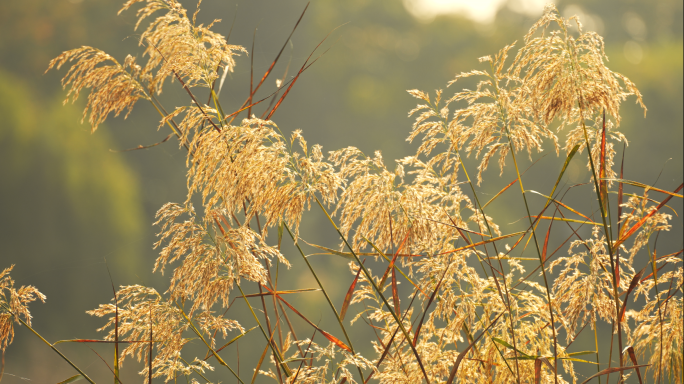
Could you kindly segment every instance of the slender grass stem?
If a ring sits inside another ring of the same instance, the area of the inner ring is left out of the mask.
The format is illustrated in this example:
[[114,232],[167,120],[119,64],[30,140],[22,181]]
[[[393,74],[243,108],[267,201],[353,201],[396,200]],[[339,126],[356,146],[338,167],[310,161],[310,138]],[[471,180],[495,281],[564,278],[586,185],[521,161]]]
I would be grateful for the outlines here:
[[[362,270],[363,270],[366,277],[380,296],[399,327],[407,341],[411,339],[403,324],[395,312],[390,306],[388,301],[381,291],[364,265],[360,260],[358,256],[330,216],[329,214],[320,201],[317,196],[314,196],[315,200],[346,245]],[[421,359],[418,352],[413,344],[409,342],[410,347],[417,360],[427,384],[431,384]]]
[[[294,243],[300,254],[304,260],[308,267],[311,273],[314,277],[319,287],[323,293],[338,322],[339,325],[351,350],[352,354],[356,354],[353,345],[341,318],[332,301],[320,280],[318,276],[299,245],[296,241],[294,236],[289,227],[286,223],[283,223],[287,231]],[[364,381],[364,376],[362,371],[360,367],[357,367],[360,376],[362,381]]]
[[[514,348],[514,354],[517,358],[517,339],[514,325],[513,324],[513,313],[511,306],[509,291],[505,277],[503,279],[504,292],[502,293],[499,281],[492,265],[488,263],[490,267],[493,278],[495,282],[503,303],[506,305],[509,315],[509,327],[511,334]],[[456,147],[456,152],[458,163],[463,171],[469,185],[478,210],[486,226],[490,236],[493,236],[493,231],[485,213],[484,208],[480,202],[474,186],[460,155],[460,149]],[[496,257],[502,274],[504,274],[504,270],[496,244],[492,243]],[[516,369],[516,383],[521,384],[518,359],[515,359]],[[448,124],[446,118],[442,118],[442,125],[444,128],[445,135],[448,135]],[[452,143],[459,142],[450,137]],[[437,113],[437,104],[433,108]],[[487,249],[485,245],[485,253]],[[478,259],[481,261],[478,254]],[[498,351],[498,346],[495,346]]]
[[547,301],[549,306],[549,310],[551,327],[554,343],[554,382],[558,383],[557,373],[558,351],[557,340],[553,310],[553,304],[551,298],[549,285],[544,266],[544,262],[537,238],[536,233],[535,225],[534,225],[526,196],[523,182],[515,154],[515,150],[511,136],[508,118],[508,113],[506,109],[500,101],[502,97],[499,86],[499,79],[494,74],[495,72],[492,60],[490,62],[490,68],[492,73],[489,77],[494,87],[496,98],[496,103],[499,109],[500,119],[507,137],[509,146],[517,177],[527,214],[541,268],[547,296]]
[[52,344],[50,343],[44,338],[33,328],[13,312],[8,305],[4,303],[0,303],[5,309],[9,313],[17,320],[28,329],[35,335],[40,339],[54,351],[64,360],[70,365],[85,379],[92,384],[96,384],[92,379],[61,352]]
[[174,302],[174,303],[189,325],[190,325],[191,329],[200,339],[211,352],[212,354],[220,364],[226,367],[235,377],[240,383],[245,384],[242,380],[238,375],[220,356],[211,346],[206,340],[199,330],[195,326],[192,321],[187,315],[180,305]]
[[[592,314],[593,319],[591,320],[593,321],[594,337],[596,353],[597,367],[597,373],[599,373],[601,369],[600,370],[599,347],[597,332],[596,315]],[[601,383],[601,378],[599,375],[598,380],[599,378],[599,384]]]
[[[609,219],[610,212],[607,212],[601,194],[601,189],[599,183],[599,173],[597,173],[593,158],[591,144],[589,140],[585,121],[584,100],[582,89],[583,78],[576,48],[575,41],[569,38],[566,26],[561,23],[559,24],[566,38],[562,40],[566,50],[570,53],[570,64],[572,69],[574,86],[577,97],[577,101],[579,113],[579,119],[582,127],[585,144],[588,152],[588,156],[593,180],[601,214],[602,221],[607,242],[607,246],[610,258],[613,287],[613,298],[615,306],[615,313],[617,325],[618,339],[620,346],[622,342],[620,318],[620,307],[613,249],[612,234],[609,224],[610,218]],[[618,374],[621,382],[623,373],[621,369]],[[618,359],[620,368],[622,368],[622,359]],[[609,356],[609,367],[612,359]]]
[[269,338],[261,323],[256,315],[253,308],[249,302],[247,297],[241,287],[240,283],[236,281],[236,284],[241,293],[241,294],[249,308],[251,313],[253,317],[257,323],[263,335],[271,349],[275,357],[277,362],[283,369],[287,377],[291,377],[292,373],[287,364],[283,362],[283,359],[279,351]]
[[532,220],[528,202],[526,196],[517,161],[515,155],[515,149],[512,142],[508,126],[507,124],[505,129],[509,140],[510,150],[517,175],[528,218],[540,264],[543,278],[545,285],[547,297],[547,301],[549,305],[549,311],[551,323],[551,327],[554,343],[554,370],[555,368],[554,377],[556,384],[557,382],[557,371],[558,351],[557,338],[553,310],[553,303],[551,298],[549,285],[546,270],[543,266],[544,262],[537,238],[536,233],[535,226]]
[[[658,367],[657,383],[659,384],[660,382],[662,371],[663,340],[662,341],[663,333],[663,320],[661,308],[660,298],[658,286],[658,279],[657,275],[658,271],[656,264],[656,251],[655,246],[651,259],[651,264],[654,282],[655,297],[657,302],[659,322],[660,332],[660,352]],[[648,253],[651,255],[650,248]],[[657,235],[656,237],[656,243],[657,241]]]

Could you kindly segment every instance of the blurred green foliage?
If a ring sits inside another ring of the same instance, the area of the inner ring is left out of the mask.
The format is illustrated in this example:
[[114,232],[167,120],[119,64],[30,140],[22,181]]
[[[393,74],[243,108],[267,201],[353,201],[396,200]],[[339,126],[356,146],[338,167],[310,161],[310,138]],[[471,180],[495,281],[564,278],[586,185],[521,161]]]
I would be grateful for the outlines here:
[[[97,323],[82,315],[83,311],[97,304],[111,287],[107,282],[107,266],[117,275],[136,275],[144,265],[141,261],[141,248],[145,223],[137,176],[119,155],[108,152],[110,133],[92,137],[86,127],[76,125],[81,116],[76,106],[63,107],[59,101],[36,103],[25,83],[0,71],[0,177],[2,184],[0,191],[0,239],[4,268],[16,263],[14,277],[19,284],[33,284],[48,295],[47,304],[34,307],[35,324],[53,338],[59,335],[74,335],[85,325],[95,329]],[[8,361],[27,353],[21,346],[27,342],[25,333]],[[76,317],[81,324],[65,320]]]

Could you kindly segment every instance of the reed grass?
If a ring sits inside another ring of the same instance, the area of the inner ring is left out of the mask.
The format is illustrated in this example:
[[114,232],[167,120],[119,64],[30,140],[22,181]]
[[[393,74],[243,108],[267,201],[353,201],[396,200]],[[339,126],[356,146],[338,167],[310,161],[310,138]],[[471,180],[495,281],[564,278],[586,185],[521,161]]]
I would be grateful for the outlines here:
[[[225,75],[234,69],[236,55],[248,52],[195,20],[176,0],[128,0],[121,11],[138,6],[136,30],[153,17],[139,37],[146,62],[140,65],[130,54],[122,63],[96,48],[84,47],[65,52],[50,62],[48,70],[71,64],[63,80],[69,101],[89,90],[84,116],[95,130],[111,114],[128,113],[140,99],[149,102],[187,153],[188,195],[184,202],[166,204],[157,212],[160,253],[153,270],[163,273],[171,269],[167,292],[137,285],[115,288],[113,301],[87,313],[106,319],[103,340],[67,340],[114,344],[113,382],[117,383],[122,362],[129,357],[144,362],[144,383],[184,379],[200,382],[215,361],[225,369],[224,381],[245,383],[250,379],[232,362],[220,353],[253,329],[260,328],[264,348],[250,381],[263,376],[280,383],[490,383],[560,383],[635,379],[683,382],[682,251],[658,256],[657,237],[669,231],[671,215],[662,210],[672,198],[681,199],[682,184],[673,192],[625,179],[614,158],[622,146],[623,165],[627,138],[619,132],[621,103],[631,97],[646,111],[640,92],[628,78],[607,68],[602,36],[584,31],[578,18],[563,19],[551,5],[515,49],[515,42],[493,55],[480,58],[483,68],[457,75],[447,86],[475,76],[478,86],[452,93],[408,91],[420,104],[408,114],[416,118],[407,140],[421,142],[415,154],[396,161],[391,171],[379,152],[368,156],[353,146],[324,154],[321,145],[309,146],[299,130],[287,137],[271,119],[300,76],[314,61],[315,49],[289,82],[278,81],[275,92],[255,102],[255,95],[278,62],[282,50],[254,88],[252,69],[249,94],[240,109],[226,114],[219,99]],[[340,329],[323,329],[284,298],[310,289],[283,290],[278,284],[278,274],[307,273],[290,271],[290,258],[280,251],[285,231],[306,264]],[[32,286],[15,289],[8,268],[0,276],[0,336],[3,353],[12,340],[14,321],[30,327],[29,302],[45,297]],[[321,281],[300,244],[349,260],[351,285],[337,307],[327,289],[343,281]],[[548,145],[566,161],[543,193],[527,189],[520,155],[533,159]],[[526,230],[512,233],[496,219],[502,214],[488,205],[518,183],[519,200],[526,210]],[[300,221],[311,208],[321,210],[341,242],[340,248],[311,244],[299,233]],[[515,179],[483,205],[483,174],[496,157],[502,179]],[[188,104],[168,112],[157,97],[169,79],[176,80],[188,95]],[[345,315],[366,322],[378,338],[355,350]],[[584,161],[591,175],[584,183],[568,186],[563,175],[571,162]],[[251,314],[250,331],[230,316],[234,299],[243,299]],[[570,345],[587,329],[593,330],[595,351],[573,351]],[[194,336],[206,347],[205,357],[189,357],[186,346]],[[297,339],[291,315],[304,320],[311,338]],[[599,344],[597,330],[602,323],[614,329],[609,346]],[[572,207],[563,201],[568,193],[584,193],[585,207]],[[597,366],[593,377],[578,377],[577,366]],[[51,344],[43,340],[73,367],[90,382],[86,375]],[[463,158],[471,155],[480,161],[475,170]],[[557,226],[569,227],[570,236],[561,239]],[[370,259],[382,273],[376,274],[361,259]],[[270,102],[259,119],[252,113]],[[410,292],[397,289],[399,281],[408,284]],[[507,171],[506,161],[513,163],[514,175]],[[614,343],[621,358],[613,362]],[[219,335],[229,341],[218,349]],[[206,105],[197,100],[208,91]],[[261,309],[248,300],[257,296]],[[578,231],[591,227],[588,238]],[[233,124],[242,111],[248,116]]]

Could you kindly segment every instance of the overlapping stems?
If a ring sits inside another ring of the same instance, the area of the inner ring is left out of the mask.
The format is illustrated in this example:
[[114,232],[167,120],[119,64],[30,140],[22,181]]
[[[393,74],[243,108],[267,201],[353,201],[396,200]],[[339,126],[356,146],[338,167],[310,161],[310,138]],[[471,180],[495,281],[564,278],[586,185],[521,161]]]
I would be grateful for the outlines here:
[[[619,345],[622,351],[621,322],[619,318],[620,301],[618,295],[618,288],[612,239],[610,210],[605,192],[607,187],[600,179],[606,166],[605,161],[605,149],[600,150],[604,157],[596,162],[587,131],[585,120],[604,112],[604,130],[606,111],[615,118],[617,125],[620,121],[619,104],[629,95],[636,95],[638,102],[643,106],[640,93],[628,78],[610,71],[604,64],[603,40],[594,32],[583,32],[578,19],[573,18],[579,34],[576,39],[568,32],[572,21],[558,17],[557,13],[547,11],[544,17],[536,23],[525,38],[526,45],[520,52],[513,66],[513,73],[518,74],[525,70],[524,82],[528,85],[526,94],[534,95],[534,103],[539,105],[538,119],[547,125],[557,116],[563,116],[563,120],[568,124],[578,123],[581,127],[585,145],[588,150],[590,166],[599,204],[610,259],[616,320],[617,324]],[[546,30],[554,22],[560,30],[550,32],[548,37],[544,36]],[[572,139],[577,137],[571,134],[566,144],[566,149],[574,144]],[[548,58],[551,51],[559,52],[553,62]],[[538,29],[542,29],[542,37],[531,38]],[[596,163],[601,163],[601,175],[597,168]]]
[[[380,382],[441,380],[523,382],[532,377],[565,382],[557,372],[558,359],[576,382],[572,355],[566,351],[578,322],[600,319],[615,321],[621,350],[624,306],[617,289],[628,295],[635,288],[627,282],[642,277],[632,267],[634,256],[654,231],[668,230],[666,215],[650,210],[646,196],[623,205],[633,211],[617,218],[624,228],[613,236],[607,195],[615,177],[613,141],[626,140],[615,128],[620,124],[619,105],[628,95],[642,96],[628,79],[606,68],[602,39],[594,33],[584,32],[576,19],[578,38],[570,32],[570,21],[561,18],[552,6],[532,28],[511,64],[506,67],[511,44],[494,56],[481,58],[491,69],[459,74],[449,85],[468,77],[482,76],[475,89],[459,91],[442,105],[442,91],[432,100],[424,91],[408,91],[423,102],[408,115],[419,113],[408,140],[423,136],[417,154],[396,161],[395,171],[388,170],[379,151],[370,158],[354,147],[332,152],[326,160],[320,145],[309,146],[297,130],[288,139],[273,122],[250,116],[233,126],[234,119],[243,110],[252,110],[254,94],[269,74],[273,64],[239,110],[226,116],[213,86],[220,72],[232,71],[235,55],[243,50],[201,24],[174,0],[147,0],[138,13],[138,25],[156,11],[163,11],[140,36],[148,62],[142,67],[129,55],[122,65],[108,55],[89,46],[66,52],[50,63],[50,68],[75,61],[62,83],[70,88],[67,99],[75,99],[84,88],[91,88],[85,112],[94,130],[110,114],[128,113],[138,99],[148,99],[162,116],[161,124],[170,127],[188,152],[188,198],[181,204],[167,204],[157,212],[160,235],[156,271],[176,263],[165,295],[139,285],[121,288],[118,300],[89,313],[109,317],[107,340],[141,339],[154,334],[156,340],[128,345],[121,356],[145,357],[148,377],[200,374],[213,367],[205,361],[212,356],[242,382],[236,373],[218,354],[215,336],[233,331],[246,332],[239,323],[214,313],[214,307],[231,308],[235,284],[267,343],[262,359],[270,348],[277,371],[263,373],[282,383],[325,381],[337,350],[344,356],[332,378],[355,382],[346,366],[355,365],[363,382],[365,368]],[[356,353],[341,316],[298,241],[301,218],[313,200],[326,215],[349,252],[331,251],[348,258],[356,279],[344,301],[342,313],[353,302],[367,305],[351,322],[366,314],[368,321],[383,324],[373,363]],[[593,238],[584,240],[574,231],[569,257],[554,260],[549,267],[564,266],[551,291],[546,271],[549,230],[542,249],[535,230],[542,219],[564,219],[561,207],[577,212],[561,202],[555,191],[571,158],[587,148],[604,234],[590,217],[579,214],[594,226]],[[505,236],[487,215],[461,156],[481,157],[476,178],[478,187],[491,160],[497,156],[501,174],[510,153],[516,172],[518,181],[530,224],[525,232]],[[289,266],[290,262],[280,252],[281,236],[287,230],[335,315],[347,344],[308,320],[278,293],[278,275],[272,277],[273,264]],[[681,343],[681,328],[663,324],[663,317],[681,315],[681,303],[671,290],[658,292],[658,278],[681,287],[681,269],[658,276],[657,264],[675,261],[657,259],[653,250],[653,279],[635,289],[635,297],[656,289],[656,296],[641,312],[628,311],[626,317],[642,320],[634,332],[627,331],[631,343],[643,350],[654,338],[646,335],[658,328],[661,354],[664,340]],[[557,155],[562,147],[569,156],[540,214],[532,216],[516,154],[539,152],[545,139],[552,142]],[[531,231],[545,286],[524,278],[512,285],[516,272],[524,273],[524,266],[509,254]],[[192,103],[168,113],[157,98],[167,79],[178,80]],[[297,340],[283,303],[332,343],[323,349],[311,340]],[[401,274],[423,300],[422,312],[411,304],[401,312],[396,271]],[[182,347],[192,340],[182,335],[191,332],[208,347],[207,358],[189,363],[181,357]],[[300,360],[311,354],[325,361],[319,367],[289,368],[288,348],[297,345]],[[242,279],[258,284],[265,322],[261,321],[243,289]],[[390,264],[382,275],[374,275],[359,257],[380,256]],[[569,132],[563,146],[549,127],[556,122]],[[200,104],[194,94],[197,87],[208,88],[211,105]],[[551,376],[525,360],[547,361],[554,360]],[[557,322],[567,330],[567,347],[558,345]],[[278,228],[278,247],[267,244],[269,229]],[[475,255],[485,275],[484,279],[467,263]],[[497,240],[516,239],[515,245],[501,252]],[[621,243],[637,232],[635,244],[628,251]],[[283,341],[281,316],[287,321],[291,333]],[[268,313],[265,296],[272,295],[274,316]],[[552,218],[542,216],[551,203],[557,206]],[[461,354],[449,347],[460,342],[467,346]],[[265,114],[271,117],[288,91]],[[461,190],[462,183],[469,184],[472,198]],[[631,254],[618,259],[618,246]],[[124,10],[143,0],[129,0]],[[658,324],[648,314],[658,310]],[[202,206],[197,213],[191,203],[199,201]],[[572,297],[567,292],[580,288],[581,293]],[[459,182],[458,173],[462,171],[466,182]],[[458,102],[468,106],[450,110]],[[159,352],[152,360],[153,344]],[[503,313],[508,321],[496,322]],[[339,213],[339,227],[332,219]],[[587,263],[588,274],[579,268]]]
[[[458,75],[457,79],[477,75],[487,76],[486,80],[479,82],[476,90],[457,93],[442,109],[438,109],[438,103],[430,104],[428,96],[420,91],[412,91],[413,95],[428,102],[411,111],[427,110],[418,117],[411,139],[422,133],[426,136],[419,150],[428,153],[439,143],[451,138],[453,148],[465,148],[466,152],[485,153],[479,166],[478,183],[492,156],[499,151],[502,172],[507,152],[511,152],[525,203],[540,263],[544,263],[533,223],[515,155],[521,148],[540,150],[541,137],[551,138],[558,152],[559,145],[555,136],[547,127],[557,115],[562,117],[561,130],[566,124],[579,123],[579,127],[570,132],[564,148],[569,151],[579,145],[579,151],[588,146],[590,167],[594,170],[595,158],[601,156],[601,177],[594,171],[596,181],[612,173],[612,158],[615,152],[610,144],[605,143],[606,120],[603,120],[603,147],[599,150],[591,147],[584,118],[587,109],[595,115],[602,110],[607,110],[614,115],[619,124],[618,104],[628,95],[635,94],[640,104],[642,99],[633,84],[623,76],[610,71],[603,64],[604,58],[602,40],[595,33],[583,33],[579,25],[580,36],[576,41],[568,35],[566,22],[551,7],[525,38],[525,44],[508,71],[503,71],[506,54],[511,47],[507,47],[494,59],[487,57],[480,59],[491,63],[491,72],[474,71]],[[559,39],[560,32],[552,32],[549,37],[531,38],[540,27],[548,27],[549,21],[557,21],[565,35]],[[470,106],[456,111],[452,122],[447,123],[448,103],[464,99]],[[607,199],[600,194],[606,192],[606,186],[601,189],[595,181],[602,208],[602,216],[606,233],[610,226],[606,223]],[[552,303],[549,285],[542,266],[548,304]],[[443,124],[424,122],[431,117],[441,117]],[[613,284],[615,307],[619,306],[616,284]],[[618,141],[625,138],[618,132],[611,132]],[[477,102],[481,97],[494,100],[490,103]],[[469,117],[473,119],[472,124],[462,124]],[[552,317],[555,305],[548,305]],[[599,130],[592,138],[602,137]],[[508,143],[500,142],[503,137],[508,138]],[[444,137],[438,137],[441,127]],[[559,49],[558,44],[564,45],[565,49]],[[624,84],[626,89],[619,84],[618,79]],[[499,87],[504,81],[507,87]],[[577,137],[580,131],[584,137]]]

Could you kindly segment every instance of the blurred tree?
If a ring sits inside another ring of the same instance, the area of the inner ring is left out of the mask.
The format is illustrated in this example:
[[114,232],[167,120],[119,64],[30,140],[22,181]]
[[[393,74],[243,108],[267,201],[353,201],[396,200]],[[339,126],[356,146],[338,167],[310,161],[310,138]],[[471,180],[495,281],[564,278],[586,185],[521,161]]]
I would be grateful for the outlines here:
[[[93,336],[98,323],[83,313],[112,294],[107,275],[107,265],[115,277],[130,277],[146,275],[149,265],[141,260],[141,242],[147,230],[142,227],[143,213],[138,190],[138,179],[119,155],[108,152],[108,133],[90,135],[87,128],[73,129],[80,117],[75,107],[66,108],[55,102],[47,104],[36,103],[22,82],[11,79],[5,72],[0,72],[0,177],[2,184],[0,191],[0,238],[4,268],[16,263],[14,278],[18,284],[32,284],[48,296],[47,304],[36,304],[32,306],[36,327],[50,339]],[[21,347],[35,337],[22,332],[8,357],[8,368],[28,352]]]

